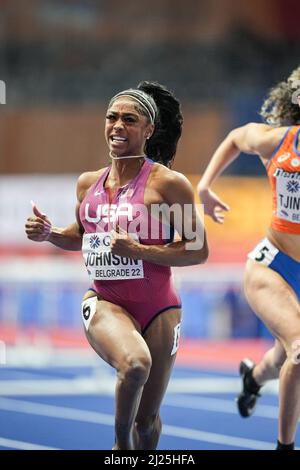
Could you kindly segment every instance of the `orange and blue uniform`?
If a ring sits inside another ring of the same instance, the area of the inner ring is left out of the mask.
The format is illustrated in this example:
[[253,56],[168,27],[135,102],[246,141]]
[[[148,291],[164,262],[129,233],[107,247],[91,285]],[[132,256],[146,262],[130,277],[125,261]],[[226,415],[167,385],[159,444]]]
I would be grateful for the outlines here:
[[[272,215],[271,226],[275,231],[284,232],[288,234],[300,234],[300,153],[297,149],[297,146],[300,134],[300,126],[292,126],[287,129],[283,137],[274,152],[267,166],[267,172],[272,190],[272,207],[273,211]],[[265,237],[254,249],[247,257],[267,266],[281,275],[293,289],[300,302],[300,263],[289,256],[282,252]]]
[[271,227],[275,230],[292,234],[300,234],[300,153],[297,149],[297,144],[300,132],[300,126],[294,126],[288,128],[273,155],[267,168],[267,172],[272,190],[272,196],[273,214],[271,223]]

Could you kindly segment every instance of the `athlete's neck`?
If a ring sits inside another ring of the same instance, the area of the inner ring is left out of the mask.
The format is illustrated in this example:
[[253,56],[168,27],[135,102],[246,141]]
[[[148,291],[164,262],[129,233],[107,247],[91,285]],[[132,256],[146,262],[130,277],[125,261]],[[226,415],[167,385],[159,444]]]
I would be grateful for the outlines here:
[[117,186],[120,187],[125,185],[133,179],[140,171],[142,167],[145,160],[145,156],[141,155],[133,158],[119,159],[113,159],[111,169],[109,175],[109,179],[113,186]]
[[145,158],[146,156],[145,154],[135,155],[124,155],[118,156],[116,155],[112,152],[110,152],[109,155],[111,159],[116,161],[125,160],[136,159]]

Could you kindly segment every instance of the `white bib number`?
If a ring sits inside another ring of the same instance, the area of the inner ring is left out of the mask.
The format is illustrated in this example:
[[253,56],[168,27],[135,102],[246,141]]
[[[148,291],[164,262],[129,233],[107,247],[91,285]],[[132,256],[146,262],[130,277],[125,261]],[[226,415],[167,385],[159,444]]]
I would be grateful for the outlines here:
[[95,296],[87,299],[82,302],[81,312],[84,325],[87,331],[88,331],[90,323],[92,319],[96,312],[97,301],[97,297]]
[[[119,256],[112,253],[110,248],[111,234],[107,232],[102,233],[92,233],[84,234],[82,247],[83,255],[88,273],[91,279],[96,280],[114,280],[137,279],[144,278],[143,261]],[[131,238],[138,240],[137,234],[128,234]]]
[[248,255],[248,259],[249,258],[258,262],[266,266],[269,266],[272,262],[279,251],[266,237],[265,239],[260,242]]
[[276,177],[276,186],[277,208],[277,217],[284,220],[294,223],[300,223],[300,181],[294,177],[290,176],[286,176],[286,173],[285,173]]
[[180,330],[181,326],[181,322],[174,327],[174,336],[173,345],[171,353],[171,356],[175,354],[177,351],[179,347]]

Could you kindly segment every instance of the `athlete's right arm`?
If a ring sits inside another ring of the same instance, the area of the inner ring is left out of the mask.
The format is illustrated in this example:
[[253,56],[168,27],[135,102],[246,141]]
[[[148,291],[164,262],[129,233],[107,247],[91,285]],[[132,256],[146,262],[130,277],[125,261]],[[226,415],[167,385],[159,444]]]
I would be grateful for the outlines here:
[[78,178],[77,186],[76,222],[73,223],[63,228],[54,227],[46,215],[40,212],[34,203],[33,206],[33,216],[29,217],[27,220],[25,228],[28,239],[39,242],[47,241],[58,247],[66,250],[75,251],[81,250],[82,241],[82,237],[84,230],[80,221],[79,212],[80,204],[93,181],[92,173],[84,173]]
[[251,123],[231,131],[220,145],[215,152],[202,177],[198,184],[197,189],[202,202],[204,206],[205,213],[212,217],[214,221],[222,223],[224,219],[223,212],[230,209],[210,188],[213,183],[224,170],[231,163],[238,157],[241,152],[258,155],[264,160],[268,160],[271,156],[279,142],[284,132],[284,128],[274,128],[264,124]]
[[79,219],[79,209],[81,203],[77,202],[76,207],[76,222],[73,223],[64,228],[52,227],[49,237],[47,240],[51,243],[60,248],[71,251],[81,251],[82,241],[83,229]]

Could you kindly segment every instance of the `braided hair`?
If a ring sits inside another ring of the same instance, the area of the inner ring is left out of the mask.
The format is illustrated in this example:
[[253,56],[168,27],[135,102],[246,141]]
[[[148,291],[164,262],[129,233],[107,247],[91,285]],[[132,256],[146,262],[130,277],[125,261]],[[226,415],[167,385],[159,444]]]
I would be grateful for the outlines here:
[[153,98],[157,108],[158,112],[155,119],[155,129],[153,134],[149,140],[147,140],[145,147],[145,152],[153,161],[158,162],[170,168],[175,157],[178,142],[181,136],[182,131],[183,117],[181,111],[179,102],[172,93],[163,86],[156,82],[143,81],[138,84],[137,88]]

